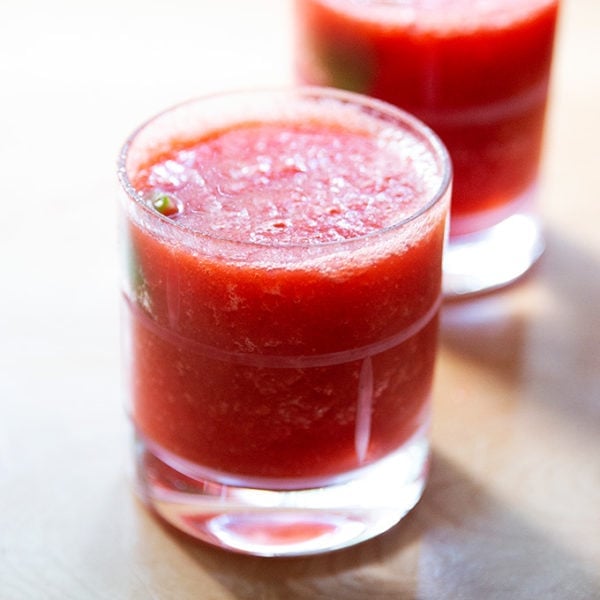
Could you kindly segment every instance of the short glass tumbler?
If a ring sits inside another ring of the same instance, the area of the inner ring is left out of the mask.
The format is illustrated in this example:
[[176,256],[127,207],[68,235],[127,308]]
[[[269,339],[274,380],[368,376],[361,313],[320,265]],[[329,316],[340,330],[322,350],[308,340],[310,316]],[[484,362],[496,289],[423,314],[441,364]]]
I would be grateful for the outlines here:
[[217,546],[243,553],[267,556],[303,555],[340,548],[372,537],[394,526],[419,500],[426,480],[431,383],[434,370],[443,255],[451,182],[451,165],[445,148],[432,131],[408,114],[383,102],[336,90],[303,88],[225,93],[194,100],[168,110],[143,125],[127,141],[120,156],[119,175],[122,192],[122,224],[125,360],[127,401],[135,433],[138,492],[156,513],[180,530]]
[[444,266],[444,288],[446,296],[459,296],[491,290],[508,284],[527,272],[543,252],[544,242],[536,204],[538,177],[559,0],[296,0],[297,68],[298,80],[305,84],[333,86],[380,98],[416,115],[436,131],[447,147],[452,158],[454,175],[449,245]]

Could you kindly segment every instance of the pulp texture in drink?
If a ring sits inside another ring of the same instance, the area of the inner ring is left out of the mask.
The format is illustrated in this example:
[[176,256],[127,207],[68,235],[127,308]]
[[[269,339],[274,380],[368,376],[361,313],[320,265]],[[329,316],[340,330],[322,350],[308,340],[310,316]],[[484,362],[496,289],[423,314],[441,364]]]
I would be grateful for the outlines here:
[[558,3],[554,0],[433,0],[420,2],[407,0],[296,0],[298,32],[298,73],[303,82],[349,89],[386,100],[420,117],[440,135],[452,157],[454,172],[451,233],[461,234],[487,227],[507,216],[507,205],[526,195],[534,186],[538,172]]
[[129,278],[125,294],[130,323],[132,417],[140,434],[154,451],[192,476],[208,474],[219,481],[277,485],[285,480],[301,487],[328,480],[388,456],[425,424],[434,363],[444,229],[444,202],[429,206],[442,184],[439,166],[432,163],[430,148],[409,130],[398,132],[386,125],[340,119],[336,108],[302,120],[285,117],[264,122],[242,121],[184,139],[176,138],[147,153],[128,173],[138,199],[127,211]]

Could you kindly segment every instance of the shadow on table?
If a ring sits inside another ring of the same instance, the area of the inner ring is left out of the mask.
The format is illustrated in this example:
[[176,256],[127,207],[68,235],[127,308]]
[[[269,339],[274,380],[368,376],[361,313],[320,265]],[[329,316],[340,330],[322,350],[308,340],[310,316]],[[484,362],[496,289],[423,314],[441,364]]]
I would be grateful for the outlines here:
[[180,547],[236,599],[283,600],[306,599],[315,600],[454,599],[537,598],[565,598],[581,600],[600,596],[600,580],[596,571],[556,543],[487,491],[443,456],[434,452],[430,482],[420,503],[398,526],[377,538],[351,548],[313,557],[289,559],[266,559],[233,554],[208,547],[170,529],[166,529]]
[[578,425],[600,433],[600,264],[597,259],[571,241],[550,230],[546,233],[547,251],[537,266],[522,280],[503,290],[462,301],[449,302],[444,305],[441,322],[441,343],[443,348],[483,369],[487,369],[506,383],[526,392],[528,398],[541,402],[546,407],[560,412],[565,418],[578,420]]

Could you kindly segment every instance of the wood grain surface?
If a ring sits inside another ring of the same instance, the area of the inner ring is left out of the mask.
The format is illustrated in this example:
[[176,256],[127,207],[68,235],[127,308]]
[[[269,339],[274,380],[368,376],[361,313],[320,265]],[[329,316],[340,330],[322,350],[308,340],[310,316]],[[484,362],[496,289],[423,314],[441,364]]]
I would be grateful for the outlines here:
[[546,224],[548,249],[540,264],[523,281],[496,294],[444,306],[434,397],[433,461],[431,479],[421,502],[400,525],[378,538],[350,549],[306,559],[261,559],[229,554],[193,541],[154,520],[133,496],[130,485],[128,428],[119,384],[119,312],[115,161],[120,144],[134,127],[161,108],[202,93],[249,86],[286,84],[292,80],[292,21],[287,0],[149,1],[127,0],[83,3],[72,0],[3,0],[0,6],[0,568],[1,600],[378,599],[524,599],[591,600],[600,598],[600,68],[600,3],[596,0],[565,0],[561,17],[543,171],[541,210]]

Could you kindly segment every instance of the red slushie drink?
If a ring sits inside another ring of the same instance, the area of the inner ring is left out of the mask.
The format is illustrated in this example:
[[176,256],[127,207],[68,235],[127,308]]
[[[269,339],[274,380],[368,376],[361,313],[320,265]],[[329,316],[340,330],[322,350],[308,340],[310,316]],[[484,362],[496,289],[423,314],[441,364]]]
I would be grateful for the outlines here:
[[120,177],[123,186],[128,278],[125,286],[131,413],[138,439],[138,471],[142,494],[164,518],[198,538],[243,552],[273,555],[310,553],[354,543],[390,527],[418,501],[426,473],[429,400],[436,349],[437,312],[440,303],[441,263],[450,180],[449,163],[442,144],[422,123],[390,106],[342,92],[309,89],[303,91],[227,94],[187,103],[162,114],[141,128],[123,149]]
[[[500,230],[511,245],[509,256],[521,252],[530,256],[496,270],[497,258],[482,259],[482,252],[498,252],[498,242],[492,248],[482,243],[490,240],[493,227],[520,213],[529,214],[538,175],[558,5],[556,0],[296,0],[298,38],[297,65],[300,80],[307,83],[340,87],[384,99],[418,116],[440,135],[452,157],[454,173],[451,228],[450,260],[455,262],[452,251],[460,246],[463,258],[469,245],[478,257],[472,266],[463,263],[466,292],[500,285],[521,274],[541,253],[542,241],[536,228],[532,226],[530,238],[524,239],[523,219],[511,219],[518,226],[511,228],[505,224]],[[460,269],[460,265],[448,263],[448,267]],[[487,275],[480,276],[481,269],[487,269]]]

